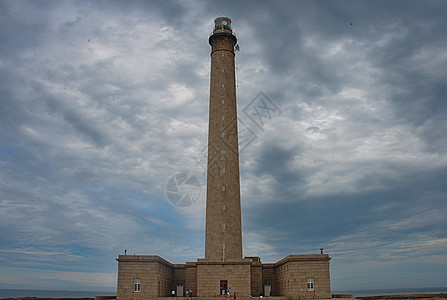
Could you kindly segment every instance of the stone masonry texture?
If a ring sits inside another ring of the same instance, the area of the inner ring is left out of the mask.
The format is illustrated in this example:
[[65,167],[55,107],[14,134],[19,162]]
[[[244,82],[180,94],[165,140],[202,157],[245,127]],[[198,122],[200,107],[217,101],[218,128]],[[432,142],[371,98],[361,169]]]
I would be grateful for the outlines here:
[[208,147],[208,162],[206,208],[205,259],[212,261],[233,261],[242,259],[242,240],[240,194],[239,167],[237,124],[237,116],[234,51],[236,39],[230,28],[216,27],[209,41],[211,48],[211,67],[210,92]]

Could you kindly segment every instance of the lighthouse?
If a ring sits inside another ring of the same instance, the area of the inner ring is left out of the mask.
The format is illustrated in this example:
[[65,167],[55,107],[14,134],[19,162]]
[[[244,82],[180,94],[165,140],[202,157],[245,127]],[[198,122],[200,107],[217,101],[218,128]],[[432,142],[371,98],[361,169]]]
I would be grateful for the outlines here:
[[[326,299],[331,298],[329,263],[331,258],[321,250],[319,254],[289,255],[275,263],[263,263],[258,256],[243,257],[242,249],[241,207],[240,188],[235,66],[235,49],[237,49],[237,39],[233,32],[230,18],[221,16],[215,19],[212,32],[209,38],[211,53],[208,147],[205,241],[205,257],[182,264],[174,264],[157,255],[119,255],[117,259],[118,263],[117,300],[171,300],[172,295],[179,297],[187,296],[214,299],[221,299],[221,294],[230,292],[235,298],[247,298],[251,296],[279,296],[291,299]],[[171,249],[172,253],[181,249]]]
[[215,19],[213,32],[209,39],[211,48],[210,99],[209,108],[208,156],[206,210],[205,260],[224,262],[242,260],[242,249],[241,211],[238,144],[235,68],[235,47],[237,43],[237,39],[232,31],[230,18],[225,17],[219,17]]

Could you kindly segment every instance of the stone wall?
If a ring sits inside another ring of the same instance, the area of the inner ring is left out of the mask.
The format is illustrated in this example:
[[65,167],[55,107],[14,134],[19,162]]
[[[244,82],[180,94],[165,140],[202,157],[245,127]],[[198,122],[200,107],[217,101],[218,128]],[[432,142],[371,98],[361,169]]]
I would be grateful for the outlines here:
[[186,291],[187,290],[192,290],[192,295],[195,296],[197,295],[197,267],[195,262],[187,262],[185,266],[186,270],[186,276],[185,293]]
[[[330,257],[326,254],[320,255],[291,255],[287,257],[275,264],[275,270],[277,285],[277,294],[294,299],[327,299],[331,298],[329,263]],[[308,278],[312,278],[314,284],[313,291],[308,290],[307,282]]]
[[263,272],[262,263],[259,261],[255,262],[252,262],[251,267],[251,295],[255,297],[259,296],[262,293],[263,289]]
[[[170,296],[173,269],[173,265],[158,256],[120,255],[117,261],[119,262],[118,269],[117,300],[127,300],[131,299],[135,300],[150,299],[154,299],[160,296]],[[134,279],[140,279],[140,291],[136,292],[134,289]]]
[[220,295],[220,280],[227,280],[229,290],[233,296],[234,291],[238,297],[243,297],[248,298],[251,293],[251,267],[250,262],[242,262],[236,263],[197,263],[197,297],[216,297]]
[[158,263],[159,275],[158,279],[159,281],[159,285],[158,296],[171,296],[172,287],[173,271],[173,266],[168,266],[164,264],[160,263]]
[[278,290],[277,285],[277,280],[275,274],[275,268],[274,264],[263,264],[262,273],[262,292],[264,295],[264,287],[267,283],[271,285],[271,294],[272,296],[281,295]]
[[[274,264],[264,264],[257,258],[247,258],[243,260],[230,262],[216,262],[200,259],[196,262],[174,265],[158,256],[146,256],[124,255],[119,256],[117,300],[126,300],[155,299],[159,297],[171,297],[171,291],[176,289],[177,284],[184,284],[184,296],[187,290],[192,290],[193,297],[217,297],[220,293],[220,281],[226,279],[232,295],[235,291],[238,297],[247,297],[251,294],[254,298],[265,293],[264,285],[271,284],[271,296],[283,296],[290,299],[331,299],[329,264],[330,257],[325,254],[320,255],[290,255]],[[134,292],[134,279],[140,279],[141,288],[139,292]],[[307,281],[309,277],[313,279],[313,290],[308,290]]]
[[173,273],[171,285],[171,290],[174,290],[176,294],[177,292],[177,285],[179,284],[183,284],[184,288],[183,289],[183,295],[178,295],[181,296],[185,296],[186,288],[185,290],[186,284],[186,269],[185,264],[175,264],[173,269]]

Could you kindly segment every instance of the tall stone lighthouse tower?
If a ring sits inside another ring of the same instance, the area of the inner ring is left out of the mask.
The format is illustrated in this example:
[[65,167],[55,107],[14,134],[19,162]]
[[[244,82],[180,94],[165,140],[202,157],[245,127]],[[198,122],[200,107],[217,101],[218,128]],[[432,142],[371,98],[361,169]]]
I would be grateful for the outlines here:
[[206,212],[205,260],[224,262],[242,260],[241,206],[240,201],[239,159],[238,150],[237,117],[235,70],[235,54],[234,50],[237,40],[231,29],[231,20],[226,17],[217,17],[214,22],[214,29],[209,41],[211,48],[211,68],[210,91],[209,122],[207,187]]
[[205,257],[183,264],[173,264],[157,255],[118,255],[118,269],[117,300],[154,300],[172,296],[172,292],[179,297],[189,296],[205,298],[217,297],[225,292],[229,292],[239,299],[263,294],[295,299],[331,299],[329,264],[330,257],[321,250],[320,254],[289,255],[275,263],[262,263],[259,257],[243,257],[242,250],[241,209],[239,167],[235,69],[235,50],[237,40],[231,29],[231,20],[226,17],[219,17],[214,20],[214,28],[209,40],[211,47],[211,68],[210,91],[206,216]]
[[[230,18],[225,17],[219,17],[214,20],[214,30],[208,41],[211,46],[211,68],[210,91],[207,184],[206,213],[205,251],[205,258],[196,260],[196,283],[197,295],[201,297],[214,297],[226,291],[236,292],[240,297],[248,297],[251,293],[251,273],[252,259],[243,259],[242,247],[241,212],[238,144],[235,70],[235,48],[238,41],[232,31]],[[258,271],[260,272],[262,266],[259,261]],[[187,264],[187,275],[189,269]]]

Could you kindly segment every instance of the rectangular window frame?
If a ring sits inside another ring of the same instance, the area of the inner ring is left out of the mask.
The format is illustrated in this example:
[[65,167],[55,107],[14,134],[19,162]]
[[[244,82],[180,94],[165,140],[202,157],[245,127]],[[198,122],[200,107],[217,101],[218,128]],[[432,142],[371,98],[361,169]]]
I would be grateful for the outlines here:
[[314,278],[312,277],[308,277],[307,280],[307,291],[314,291]]
[[139,278],[135,278],[134,281],[134,292],[141,292],[141,279]]

